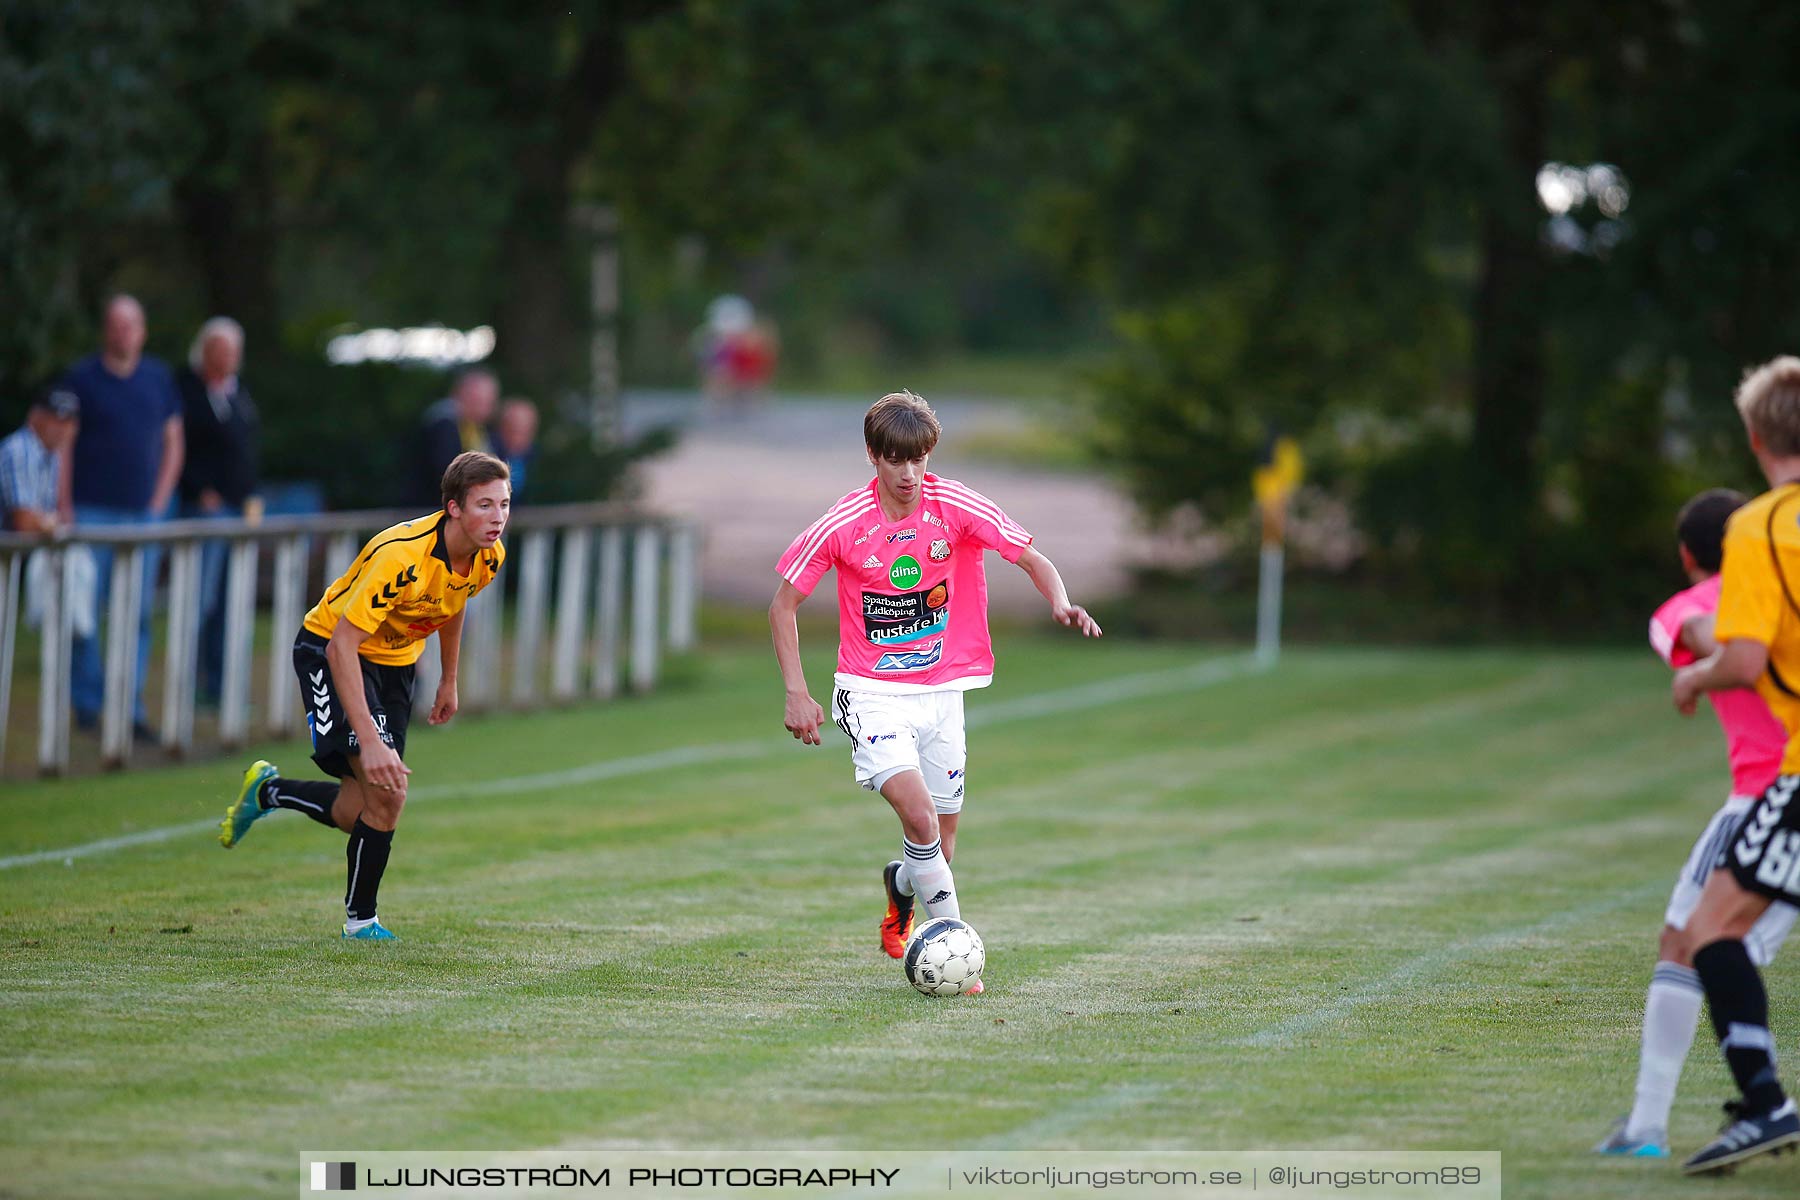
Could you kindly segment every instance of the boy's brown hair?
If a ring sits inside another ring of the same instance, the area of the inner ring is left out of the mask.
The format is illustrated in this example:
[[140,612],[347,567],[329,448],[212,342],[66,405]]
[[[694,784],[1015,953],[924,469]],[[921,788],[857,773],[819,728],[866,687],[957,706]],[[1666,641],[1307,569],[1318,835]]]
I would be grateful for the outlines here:
[[929,403],[905,389],[884,396],[869,408],[864,419],[865,444],[873,456],[897,462],[921,458],[931,454],[941,435],[941,426]]
[[474,487],[498,480],[510,480],[510,471],[506,463],[493,455],[478,451],[465,451],[453,459],[443,475],[441,489],[445,508],[453,501],[460,506],[465,505],[467,493]]

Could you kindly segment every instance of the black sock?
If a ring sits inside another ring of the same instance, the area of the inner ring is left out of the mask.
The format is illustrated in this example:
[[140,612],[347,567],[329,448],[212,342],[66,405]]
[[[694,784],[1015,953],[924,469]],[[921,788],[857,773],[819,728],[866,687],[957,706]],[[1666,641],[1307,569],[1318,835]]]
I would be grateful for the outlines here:
[[394,832],[371,829],[359,816],[347,844],[348,881],[345,901],[347,917],[352,920],[369,920],[375,918],[378,888],[388,860]]
[[1711,1018],[1725,1058],[1751,1112],[1766,1113],[1779,1107],[1786,1101],[1776,1073],[1773,1040],[1768,1027],[1768,1003],[1763,981],[1741,940],[1720,940],[1707,945],[1694,955],[1694,966],[1705,988]]
[[265,782],[260,790],[258,799],[263,808],[286,808],[301,812],[327,827],[337,828],[332,816],[332,808],[340,790],[340,784],[319,780],[293,780],[278,777]]

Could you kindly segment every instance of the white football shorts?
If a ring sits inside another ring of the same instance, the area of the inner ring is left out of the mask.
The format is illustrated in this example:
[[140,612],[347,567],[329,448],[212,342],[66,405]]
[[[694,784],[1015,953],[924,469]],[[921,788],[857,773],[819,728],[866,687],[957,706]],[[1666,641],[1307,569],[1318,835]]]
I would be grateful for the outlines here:
[[853,742],[852,760],[857,784],[878,792],[891,776],[906,770],[920,771],[939,814],[958,814],[963,807],[966,761],[963,691],[950,690],[894,695],[834,689],[831,715],[834,722]]
[[[1692,849],[1674,887],[1665,915],[1665,924],[1679,930],[1684,929],[1700,898],[1708,877],[1720,861],[1744,816],[1755,801],[1754,797],[1733,795],[1714,815]],[[1769,906],[1754,924],[1744,940],[1751,960],[1761,968],[1770,964],[1793,926],[1800,910],[1777,900]]]

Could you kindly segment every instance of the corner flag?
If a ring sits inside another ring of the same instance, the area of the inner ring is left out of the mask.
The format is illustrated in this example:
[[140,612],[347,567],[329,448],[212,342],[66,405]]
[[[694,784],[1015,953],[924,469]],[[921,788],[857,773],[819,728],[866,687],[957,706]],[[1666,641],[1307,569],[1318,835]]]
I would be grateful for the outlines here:
[[1253,492],[1262,516],[1262,539],[1260,564],[1256,657],[1260,663],[1271,666],[1279,654],[1285,527],[1288,500],[1304,479],[1304,462],[1297,442],[1289,436],[1272,436],[1253,475]]

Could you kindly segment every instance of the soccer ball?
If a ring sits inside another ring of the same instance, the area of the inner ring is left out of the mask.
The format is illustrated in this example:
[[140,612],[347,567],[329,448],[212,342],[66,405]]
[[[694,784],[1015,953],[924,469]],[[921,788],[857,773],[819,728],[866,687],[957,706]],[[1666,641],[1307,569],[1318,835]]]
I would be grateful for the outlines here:
[[955,918],[942,917],[928,920],[918,926],[913,933],[902,960],[908,980],[918,991],[929,996],[947,996],[963,993],[979,978],[985,964],[985,952],[981,938],[972,927]]

